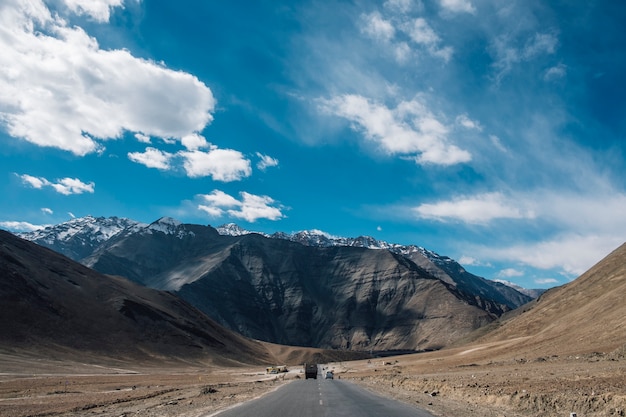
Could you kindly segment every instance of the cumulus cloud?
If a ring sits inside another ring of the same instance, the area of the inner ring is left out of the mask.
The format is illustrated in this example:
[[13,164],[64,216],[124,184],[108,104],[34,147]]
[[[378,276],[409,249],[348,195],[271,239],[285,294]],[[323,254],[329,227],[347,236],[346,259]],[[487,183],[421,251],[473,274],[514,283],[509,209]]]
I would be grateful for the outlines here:
[[[7,0],[0,5],[0,25],[4,33],[0,38],[0,110],[0,121],[12,137],[24,139],[39,146],[55,147],[81,156],[101,149],[103,140],[121,137],[125,131],[140,133],[145,137],[180,138],[201,130],[211,121],[215,103],[211,90],[194,76],[180,71],[173,71],[155,62],[135,57],[127,50],[102,50],[96,39],[90,36],[81,28],[52,13],[42,0],[23,1]],[[110,9],[121,5],[121,1],[111,0],[106,1],[66,0],[67,8],[75,13],[87,15],[100,22],[107,22]]]
[[209,147],[209,144],[205,138],[197,133],[194,133],[189,135],[184,136],[181,140],[182,145],[189,150],[196,150],[205,148]]
[[495,219],[527,219],[535,217],[535,213],[529,209],[523,210],[519,205],[508,199],[501,193],[493,192],[495,193],[487,193],[474,196],[466,196],[460,197],[447,201],[442,201],[435,203],[425,203],[420,205],[414,209],[415,214],[424,219],[432,219],[440,221],[458,221],[473,224],[486,224]]
[[72,178],[65,178],[59,179],[54,182],[50,181],[45,178],[32,176],[27,174],[19,175],[23,182],[33,188],[40,189],[47,187],[53,188],[57,192],[64,195],[80,194],[85,193],[94,193],[95,185],[93,182],[89,183],[85,183],[78,179]]
[[433,113],[418,99],[402,102],[395,108],[389,108],[382,104],[373,102],[363,96],[346,94],[326,100],[320,100],[320,106],[322,110],[350,121],[354,129],[362,133],[366,139],[376,144],[382,150],[391,155],[415,155],[416,162],[423,164],[451,165],[471,161],[471,154],[450,143],[448,139],[449,128],[437,119]]
[[212,217],[220,217],[226,215],[251,222],[261,219],[278,220],[284,217],[282,211],[283,207],[279,205],[271,197],[254,195],[246,192],[240,192],[240,200],[220,190],[214,190],[211,194],[198,196],[202,202],[197,208]]
[[53,214],[53,210],[49,208],[43,208],[41,209],[42,213],[49,215],[52,215]]
[[160,170],[167,170],[171,169],[170,162],[174,156],[170,153],[168,153],[152,147],[148,147],[144,152],[132,152],[128,153],[128,158],[132,161],[146,166],[146,167],[159,169]]
[[[216,181],[228,182],[240,180],[252,174],[251,161],[238,151],[230,149],[222,149],[210,143],[201,135],[194,133],[181,138],[181,143],[186,149],[173,153],[164,151],[151,147],[146,148],[145,152],[134,152],[128,153],[128,158],[132,161],[153,168],[164,170],[183,170],[190,178],[209,177]],[[264,168],[277,165],[279,161],[267,156],[257,154],[261,159],[260,166]]]
[[251,163],[241,152],[230,149],[222,149],[215,147],[206,152],[198,150],[188,151],[182,151],[178,154],[184,158],[183,166],[188,176],[192,178],[210,176],[215,180],[225,182],[237,181],[250,176],[252,172]]
[[27,222],[19,221],[0,221],[0,228],[1,228],[15,232],[30,232],[42,229],[49,225],[35,225],[31,223]]

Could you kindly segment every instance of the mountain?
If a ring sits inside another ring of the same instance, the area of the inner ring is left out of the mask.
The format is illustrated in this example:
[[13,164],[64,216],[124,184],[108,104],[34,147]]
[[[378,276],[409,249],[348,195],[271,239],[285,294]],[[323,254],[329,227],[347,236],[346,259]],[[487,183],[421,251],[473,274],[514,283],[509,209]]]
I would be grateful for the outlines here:
[[[361,236],[353,238],[336,237],[318,230],[302,231],[290,234],[280,232],[270,235],[262,234],[267,237],[287,240],[314,247],[327,247],[346,246],[382,250],[386,250],[404,257],[412,261],[436,277],[456,287],[464,293],[479,295],[480,299],[492,300],[510,309],[514,309],[526,303],[540,294],[542,290],[528,290],[498,281],[492,281],[469,273],[459,264],[448,256],[443,256],[419,246],[394,244],[378,240],[369,236]],[[217,228],[218,232],[223,235],[238,236],[254,233],[243,229],[232,222]],[[483,308],[487,309],[490,307],[484,304]]]
[[506,349],[524,352],[529,357],[587,354],[596,352],[607,353],[618,351],[623,356],[626,349],[626,304],[623,300],[626,289],[626,244],[623,244],[574,281],[562,286],[548,290],[537,299],[522,308],[512,312],[493,324],[494,329],[481,338],[478,342],[496,344],[502,341],[511,341],[506,344]]
[[[370,350],[409,349],[437,349],[495,319],[497,315],[475,305],[474,298],[435,278],[405,258],[387,251],[378,251],[354,247],[315,248],[284,240],[267,238],[257,234],[249,234],[235,237],[219,235],[213,228],[196,225],[179,225],[179,234],[138,232],[117,240],[111,247],[102,250],[86,260],[86,264],[99,271],[124,275],[145,285],[174,292],[222,324],[252,338],[283,344],[339,349]],[[502,306],[491,305],[496,310]]]
[[[233,224],[221,226],[216,230],[208,226],[185,224],[170,218],[162,218],[149,225],[130,221],[120,222],[118,232],[92,246],[92,253],[81,259],[82,263],[103,273],[123,276],[139,284],[176,293],[220,323],[249,337],[281,344],[361,350],[407,349],[416,350],[440,348],[531,299],[510,287],[468,274],[457,262],[420,247],[389,244],[369,237],[337,238],[318,231],[265,235],[247,231]],[[62,237],[86,241],[90,230],[98,230],[92,218],[85,218],[86,234],[53,233],[52,227],[47,233],[58,238],[38,241],[62,246]],[[71,226],[59,227],[60,231],[78,229],[79,218]]]
[[78,356],[92,354],[120,359],[152,360],[165,358],[184,361],[196,360],[208,363],[268,363],[272,360],[262,343],[249,340],[222,327],[192,306],[174,295],[135,284],[123,278],[103,275],[52,251],[0,230],[0,337],[0,348],[54,355],[69,351]]
[[112,237],[125,230],[145,226],[140,223],[130,219],[114,217],[99,217],[87,216],[80,218],[76,218],[63,223],[27,233],[17,233],[19,237],[29,240],[65,255],[74,260],[79,260],[92,254],[95,249]]

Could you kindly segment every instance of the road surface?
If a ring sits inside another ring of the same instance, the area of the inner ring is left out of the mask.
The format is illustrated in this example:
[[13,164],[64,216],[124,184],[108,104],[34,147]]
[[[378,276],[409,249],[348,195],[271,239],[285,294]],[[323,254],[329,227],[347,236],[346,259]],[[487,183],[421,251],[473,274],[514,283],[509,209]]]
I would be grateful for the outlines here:
[[434,417],[430,413],[388,398],[378,396],[367,391],[350,382],[320,378],[318,379],[298,380],[290,383],[269,394],[214,415],[216,417],[275,417],[279,416],[294,417]]

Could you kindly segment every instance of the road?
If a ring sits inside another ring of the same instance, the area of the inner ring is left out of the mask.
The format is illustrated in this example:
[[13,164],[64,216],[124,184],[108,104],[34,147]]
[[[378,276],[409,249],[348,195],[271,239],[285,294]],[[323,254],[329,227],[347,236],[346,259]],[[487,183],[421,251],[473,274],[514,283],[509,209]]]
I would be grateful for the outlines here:
[[376,416],[389,417],[434,417],[430,413],[388,398],[378,396],[347,381],[317,378],[319,379],[298,380],[290,383],[269,394],[255,400],[247,402],[215,415],[215,417],[274,417],[278,416],[301,417],[372,417]]

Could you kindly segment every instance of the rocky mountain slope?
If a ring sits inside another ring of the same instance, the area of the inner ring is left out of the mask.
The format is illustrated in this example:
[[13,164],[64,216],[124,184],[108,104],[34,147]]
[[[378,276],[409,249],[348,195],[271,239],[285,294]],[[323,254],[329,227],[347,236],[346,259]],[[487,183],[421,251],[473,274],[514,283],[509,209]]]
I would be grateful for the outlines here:
[[[394,245],[367,237],[351,239],[329,237],[320,232],[302,232],[291,235],[281,234],[266,236],[245,231],[234,225],[222,226],[217,230],[207,226],[183,224],[173,219],[163,218],[149,225],[127,222],[127,227],[118,218],[119,231],[101,242],[81,262],[103,273],[123,276],[143,285],[176,293],[222,324],[249,337],[275,343],[356,350],[437,349],[492,321],[503,313],[529,301],[529,297],[507,286],[469,274],[456,262],[419,247]],[[46,229],[46,235],[33,239],[56,250],[63,248],[63,240],[93,242],[86,237],[95,230],[91,225],[107,219],[86,218],[89,225],[85,234],[80,231],[80,218],[56,232],[54,228]]]
[[347,246],[313,247],[283,239],[268,238],[255,233],[232,236],[221,235],[211,227],[178,223],[171,219],[161,219],[147,227],[118,235],[82,262],[103,273],[123,275],[143,285],[175,292],[222,324],[249,337],[276,343],[337,349],[372,350],[406,349],[415,350],[439,348],[491,321],[510,308],[502,303],[462,291],[456,286],[435,277],[405,257],[389,251]]
[[72,351],[76,357],[93,354],[120,360],[148,360],[156,358],[185,361],[192,360],[223,364],[271,362],[271,357],[264,346],[225,329],[190,305],[174,295],[135,284],[123,278],[102,275],[57,253],[17,237],[5,231],[0,231],[0,349],[19,352],[28,352],[49,357],[68,356]]

